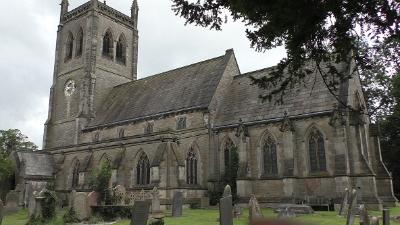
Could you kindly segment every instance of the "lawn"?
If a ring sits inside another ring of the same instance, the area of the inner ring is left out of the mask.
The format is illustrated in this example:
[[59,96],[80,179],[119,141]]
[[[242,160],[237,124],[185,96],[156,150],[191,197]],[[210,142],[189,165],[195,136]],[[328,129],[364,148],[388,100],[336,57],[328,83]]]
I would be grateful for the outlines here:
[[[165,220],[165,225],[218,225],[217,219],[218,217],[218,210],[184,210],[184,216],[177,218],[173,218],[168,215]],[[346,219],[342,217],[337,216],[337,212],[316,212],[315,214],[309,215],[300,215],[294,219],[303,222],[310,224],[321,225],[346,225]],[[27,218],[27,210],[22,210],[15,214],[9,215],[4,218],[2,225],[25,225]],[[248,213],[246,209],[240,219],[234,219],[234,225],[247,225]],[[266,218],[276,218],[276,214],[275,214],[269,209],[264,209],[263,213]],[[58,212],[58,218],[47,225],[62,225],[61,219],[63,212]],[[130,225],[130,220],[121,220],[113,225]],[[400,207],[391,209],[391,215],[400,215]],[[381,212],[373,211],[369,213],[372,215],[381,215]],[[400,225],[400,223],[391,222],[392,225]],[[358,219],[355,224],[359,224]]]

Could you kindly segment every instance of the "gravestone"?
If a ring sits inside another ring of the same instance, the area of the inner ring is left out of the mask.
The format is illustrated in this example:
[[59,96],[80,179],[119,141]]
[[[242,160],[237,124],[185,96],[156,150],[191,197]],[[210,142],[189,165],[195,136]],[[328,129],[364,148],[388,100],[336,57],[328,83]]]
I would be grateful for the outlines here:
[[255,196],[256,195],[251,195],[251,197],[249,203],[249,220],[251,221],[255,219],[259,219],[264,217],[263,216],[258,202]]
[[279,220],[283,220],[292,218],[296,217],[296,213],[289,208],[284,208],[286,209],[281,209],[278,214],[278,218]]
[[178,217],[182,216],[183,206],[183,193],[181,192],[175,192],[172,201],[172,216],[174,217]]
[[13,190],[8,193],[6,197],[5,212],[8,213],[13,213],[18,211],[19,209],[18,203],[19,201],[19,194],[18,192]]
[[225,188],[223,195],[223,196],[220,200],[219,208],[220,218],[219,220],[220,224],[221,225],[233,225],[233,204],[232,200],[231,189],[229,185],[228,184]]
[[200,202],[200,208],[202,209],[206,209],[210,207],[210,203],[209,205],[210,200],[209,197],[201,197]]
[[233,209],[234,213],[234,218],[240,218],[240,217],[242,214],[242,208],[238,205],[234,205]]
[[366,205],[361,205],[359,210],[360,212],[360,225],[370,225],[370,221],[368,211],[365,206]]
[[149,216],[150,206],[150,202],[146,201],[135,201],[132,211],[131,223],[129,224],[134,225],[147,225],[147,223]]
[[90,207],[93,206],[98,206],[99,200],[99,198],[100,196],[98,192],[93,191],[89,193],[88,196],[88,203]]
[[116,201],[115,204],[120,205],[125,205],[125,201],[126,189],[125,187],[121,185],[117,185],[114,190],[115,192]]
[[281,212],[282,211],[286,210],[286,209],[291,211],[297,215],[298,214],[313,214],[314,212],[314,211],[311,207],[307,205],[289,204],[280,204],[274,208],[274,212],[277,213]]
[[38,195],[34,197],[34,202],[35,200],[34,207],[32,213],[34,213],[30,216],[33,216],[35,218],[41,218],[43,214],[43,200],[45,199],[44,195],[42,195],[39,193]]
[[357,191],[354,189],[353,189],[350,197],[349,208],[347,214],[347,220],[346,225],[354,225],[356,211],[357,201]]
[[146,192],[142,189],[140,193],[139,194],[138,199],[141,201],[145,201],[146,199]]
[[346,214],[346,209],[348,208],[348,204],[349,190],[350,189],[346,188],[344,193],[342,201],[340,206],[339,213],[337,213],[341,216]]
[[157,187],[154,187],[151,193],[151,211],[153,215],[161,213],[160,200],[160,195]]
[[383,209],[383,216],[382,214],[383,221],[383,225],[390,225],[390,218],[391,220],[390,215],[390,210],[388,209]]
[[28,214],[29,218],[35,214],[36,204],[36,200],[34,199],[38,196],[38,192],[36,191],[34,191],[31,195],[29,199],[28,206]]
[[87,220],[90,218],[91,210],[89,204],[89,202],[88,197],[86,193],[76,193],[73,200],[73,208],[76,213],[76,216],[78,220],[82,221]]
[[0,225],[2,224],[3,215],[4,211],[3,213],[4,209],[4,208],[2,200],[0,198]]
[[371,225],[379,225],[379,218],[377,217],[372,217],[371,221]]

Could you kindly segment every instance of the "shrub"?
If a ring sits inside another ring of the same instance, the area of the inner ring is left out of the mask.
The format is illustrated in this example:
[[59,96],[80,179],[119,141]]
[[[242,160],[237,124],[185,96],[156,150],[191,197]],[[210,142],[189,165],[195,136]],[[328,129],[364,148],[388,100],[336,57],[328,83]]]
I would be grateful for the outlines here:
[[64,214],[63,219],[64,223],[75,223],[80,221],[77,219],[75,210],[71,207],[72,208],[68,209],[66,213]]

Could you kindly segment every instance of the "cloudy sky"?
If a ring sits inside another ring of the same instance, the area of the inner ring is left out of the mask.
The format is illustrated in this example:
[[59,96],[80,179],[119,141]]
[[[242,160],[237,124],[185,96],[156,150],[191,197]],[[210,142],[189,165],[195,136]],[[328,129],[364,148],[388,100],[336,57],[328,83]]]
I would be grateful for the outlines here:
[[[19,0],[17,1],[3,1],[0,10],[0,129],[18,128],[40,147],[42,145],[43,125],[47,117],[49,89],[51,85],[53,68],[56,31],[59,19],[59,0]],[[139,24],[139,79],[144,77],[224,54],[226,49],[234,48],[242,73],[263,68],[276,64],[284,55],[284,49],[276,49],[263,53],[258,53],[250,48],[250,42],[245,38],[245,26],[238,22],[230,22],[224,26],[223,31],[211,31],[206,28],[191,26],[184,26],[184,20],[174,15],[171,9],[171,2],[167,0],[139,0],[140,13]],[[125,13],[130,16],[131,0],[108,0],[107,4]],[[86,2],[86,0],[70,0],[70,10]]]

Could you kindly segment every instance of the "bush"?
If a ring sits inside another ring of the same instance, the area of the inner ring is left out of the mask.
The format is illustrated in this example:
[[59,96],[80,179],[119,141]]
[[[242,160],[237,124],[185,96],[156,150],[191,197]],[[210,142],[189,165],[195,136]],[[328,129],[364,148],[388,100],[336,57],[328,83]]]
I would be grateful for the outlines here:
[[75,223],[80,221],[77,219],[75,210],[72,207],[64,214],[63,219],[64,223]]
[[[102,163],[100,170],[93,170],[91,174],[90,181],[90,187],[94,190],[100,193],[100,201],[111,201],[110,195],[108,191],[109,187],[109,182],[111,178],[112,170],[110,163],[106,161]],[[106,204],[108,203],[110,202],[106,202]]]

